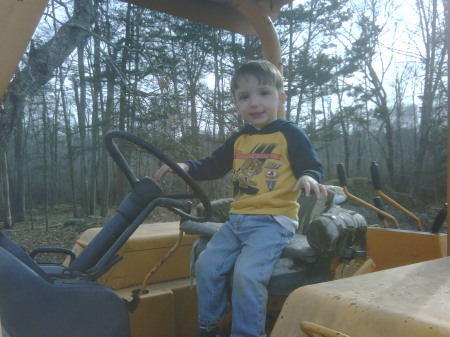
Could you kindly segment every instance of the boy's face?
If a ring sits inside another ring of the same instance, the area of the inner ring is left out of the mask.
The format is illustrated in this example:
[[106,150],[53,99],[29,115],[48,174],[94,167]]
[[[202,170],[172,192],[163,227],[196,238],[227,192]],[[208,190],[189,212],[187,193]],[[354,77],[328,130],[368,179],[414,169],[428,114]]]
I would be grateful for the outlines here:
[[277,119],[277,111],[284,104],[286,97],[285,93],[280,93],[274,85],[264,84],[260,84],[255,76],[251,75],[243,75],[237,79],[237,88],[234,93],[235,99],[235,105],[239,114],[241,115],[244,120],[253,124],[256,128],[260,129]]

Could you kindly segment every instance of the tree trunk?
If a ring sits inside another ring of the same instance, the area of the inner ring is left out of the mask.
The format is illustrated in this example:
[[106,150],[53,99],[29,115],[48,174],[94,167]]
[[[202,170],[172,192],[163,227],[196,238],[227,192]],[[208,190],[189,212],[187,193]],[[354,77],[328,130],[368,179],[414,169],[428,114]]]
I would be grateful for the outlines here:
[[49,172],[50,176],[49,184],[50,193],[49,200],[50,206],[52,209],[59,199],[58,192],[59,181],[58,176],[59,169],[58,160],[58,145],[59,123],[59,111],[60,91],[58,87],[58,81],[53,81],[55,82],[54,89],[55,102],[53,114],[53,118],[51,131],[49,134],[49,141],[50,163],[50,168]]
[[[117,60],[117,50],[112,50],[111,46],[108,46],[108,54],[110,58],[106,66],[106,105],[102,112],[102,120],[101,122],[103,138],[111,128],[111,120],[114,110],[114,99],[116,79],[116,74],[114,66]],[[110,194],[110,181],[108,159],[108,154],[104,142],[102,142],[101,165],[101,170],[102,174],[101,185],[102,189],[100,193],[101,197],[100,204],[100,215],[104,217],[108,215],[108,210]],[[106,37],[111,38],[109,18],[107,14],[105,17],[106,21],[105,23],[106,27]]]
[[49,220],[48,215],[49,199],[48,197],[49,193],[48,186],[49,188],[48,179],[48,174],[47,151],[47,132],[48,134],[47,127],[48,129],[47,122],[47,115],[48,115],[46,98],[43,92],[42,118],[43,128],[43,164],[44,186],[44,201],[45,223],[45,227],[47,232],[49,229]]
[[344,164],[348,175],[350,171],[350,156],[349,133],[347,120],[347,117],[343,110],[344,110],[343,101],[343,92],[339,86],[339,83],[337,83],[336,87],[337,92],[336,92],[338,100],[338,108],[339,122],[341,126],[343,138],[344,152]]
[[373,63],[373,56],[372,54],[367,58],[366,65],[368,72],[368,79],[373,87],[373,94],[375,97],[376,110],[379,119],[382,120],[385,126],[385,139],[387,150],[385,157],[386,164],[388,172],[388,182],[392,187],[396,180],[395,161],[393,129],[391,119],[391,112],[388,107],[387,102],[387,95],[380,78],[374,68]]
[[[99,162],[99,152],[100,136],[99,132],[100,124],[99,116],[100,110],[99,105],[102,86],[101,84],[100,45],[100,40],[98,36],[100,33],[100,28],[97,19],[93,30],[96,34],[93,39],[94,44],[93,49],[92,80],[92,138],[91,159],[90,176],[89,189],[90,201],[89,210],[90,214],[95,214],[97,206],[97,197]],[[95,12],[98,13],[98,1],[95,4]]]
[[13,224],[10,209],[9,183],[8,178],[8,169],[6,152],[3,152],[0,158],[0,199],[1,213],[0,215],[3,222],[6,229],[9,229],[13,227]]
[[67,110],[65,94],[64,85],[64,77],[61,68],[60,73],[60,82],[61,100],[64,119],[65,127],[65,132],[67,145],[68,159],[69,170],[71,191],[71,196],[72,210],[74,217],[79,217],[78,210],[76,199],[75,169],[74,168],[74,157],[72,139],[72,131],[71,129],[69,112]]
[[86,142],[86,104],[87,106],[86,97],[86,90],[87,92],[86,84],[84,62],[84,48],[85,44],[83,43],[77,47],[78,60],[79,88],[77,85],[75,80],[74,83],[74,89],[77,108],[78,126],[80,137],[80,176],[82,212],[81,216],[87,216],[89,213],[89,204],[88,185],[88,176],[86,160],[87,147]]
[[[398,188],[406,186],[406,181],[407,182],[406,178],[407,174],[404,167],[404,153],[402,131],[403,107],[404,88],[402,88],[402,79],[397,78],[395,84],[396,102],[395,106],[396,116],[396,132],[397,136],[396,142],[398,145],[398,150],[399,154],[397,160],[399,164],[400,168],[399,180],[397,184]],[[408,192],[405,189],[404,192]]]
[[15,186],[15,200],[14,205],[12,211],[14,212],[13,214],[14,222],[23,222],[25,219],[25,184],[24,163],[23,159],[24,157],[23,134],[23,111],[22,111],[19,118],[16,119],[15,138],[15,143],[14,141],[15,149],[15,163],[16,167]]
[[[119,102],[119,130],[127,131],[127,117],[130,107],[128,93],[128,81],[127,70],[130,60],[130,55],[129,50],[132,43],[131,28],[131,4],[128,3],[125,20],[125,38],[122,46],[122,56],[120,62],[120,70],[121,74]],[[117,192],[116,196],[120,201],[125,196],[129,185],[123,173],[122,172],[118,172],[115,180]],[[126,141],[118,140],[118,146],[127,161],[130,162],[130,151],[126,151],[126,147],[130,144]]]
[[[324,146],[326,162],[326,172],[329,176],[330,175],[332,171],[332,161],[331,157],[330,148],[331,143],[329,139],[329,136],[325,136],[323,141],[325,145]],[[325,105],[324,96],[322,94],[321,98],[323,114],[323,127],[325,131],[325,132],[329,132],[328,129],[329,129],[328,124],[328,117],[326,112],[327,108]],[[328,110],[330,114],[330,119],[332,118],[331,105],[331,103],[329,103]]]
[[[422,35],[424,39],[425,55],[422,61],[425,65],[424,87],[423,90],[421,116],[419,128],[419,132],[418,149],[415,161],[414,172],[414,176],[420,179],[424,173],[424,164],[429,150],[430,138],[430,130],[432,122],[433,110],[433,106],[437,89],[442,78],[443,71],[443,67],[447,50],[448,37],[442,36],[443,42],[441,46],[438,45],[439,36],[437,31],[441,28],[437,26],[438,12],[437,0],[431,0],[431,8],[426,8],[423,0],[418,0],[417,4],[420,15],[420,27]],[[421,184],[414,184],[414,195],[420,195]]]

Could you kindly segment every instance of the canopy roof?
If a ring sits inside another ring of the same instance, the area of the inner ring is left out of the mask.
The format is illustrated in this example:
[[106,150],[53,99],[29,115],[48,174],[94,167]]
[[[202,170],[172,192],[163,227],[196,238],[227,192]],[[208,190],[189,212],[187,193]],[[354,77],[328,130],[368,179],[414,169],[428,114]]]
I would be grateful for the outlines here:
[[[276,19],[282,6],[294,0],[155,0],[120,0],[146,8],[170,14],[193,21],[238,33],[252,35],[259,34],[268,36],[267,40],[272,40],[271,44],[266,43],[265,57],[276,64],[280,63],[280,54],[273,54],[272,50],[280,48],[273,43],[277,39],[267,26]],[[39,21],[48,0],[19,1],[7,0],[0,0],[0,101],[8,85]]]
[[273,20],[277,18],[281,7],[286,4],[294,0],[163,0],[120,0],[135,4],[142,7],[151,9],[170,14],[197,22],[234,32],[249,35],[254,35],[257,33],[248,18],[241,14],[237,9],[241,5],[245,5],[245,3],[254,2]]

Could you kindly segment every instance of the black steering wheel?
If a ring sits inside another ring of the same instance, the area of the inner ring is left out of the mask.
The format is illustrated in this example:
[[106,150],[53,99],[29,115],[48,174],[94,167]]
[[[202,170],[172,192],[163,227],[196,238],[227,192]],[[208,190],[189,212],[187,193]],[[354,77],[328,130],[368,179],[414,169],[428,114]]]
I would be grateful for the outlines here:
[[113,140],[117,138],[125,140],[145,150],[150,154],[154,156],[168,166],[191,188],[192,192],[188,193],[166,194],[162,193],[157,196],[157,199],[166,200],[171,200],[192,199],[199,198],[205,209],[204,215],[200,217],[192,215],[178,208],[172,207],[169,202],[167,206],[163,201],[161,205],[171,210],[185,219],[200,222],[204,222],[208,220],[212,211],[211,205],[209,199],[197,183],[193,180],[191,176],[186,172],[175,162],[157,148],[149,143],[127,132],[118,130],[112,130],[107,133],[105,137],[106,148],[115,162],[125,175],[132,186],[139,181],[136,177],[127,161]]

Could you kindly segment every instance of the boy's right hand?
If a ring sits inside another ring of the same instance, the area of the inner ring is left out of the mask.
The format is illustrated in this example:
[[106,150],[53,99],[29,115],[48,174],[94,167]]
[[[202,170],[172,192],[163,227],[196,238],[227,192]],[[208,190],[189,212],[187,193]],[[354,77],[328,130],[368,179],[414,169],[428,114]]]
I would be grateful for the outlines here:
[[[169,166],[165,165],[164,165],[156,172],[155,176],[155,180],[158,182],[168,173],[174,173],[174,172]],[[177,163],[183,170],[187,172],[189,171],[189,167],[187,164],[183,163]]]

